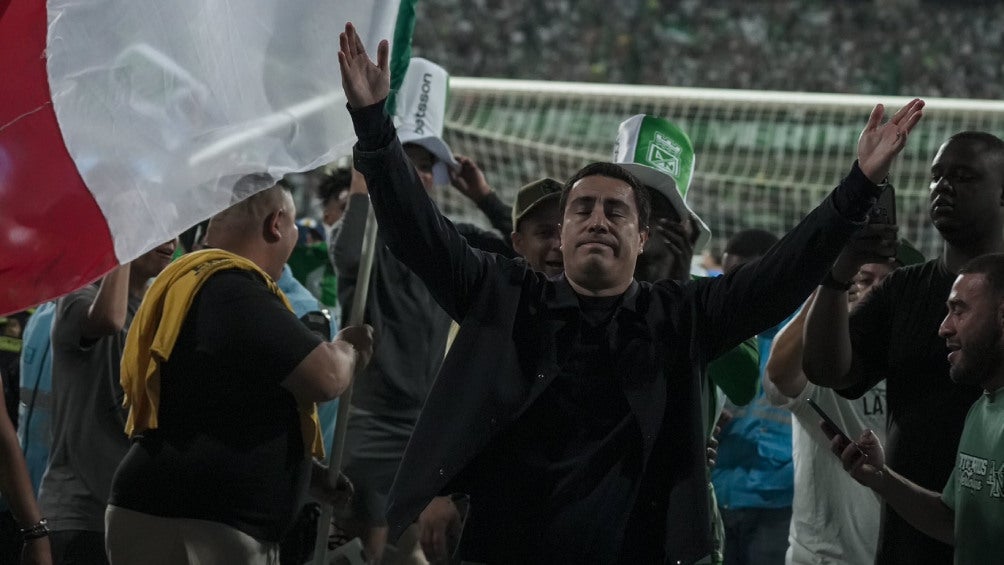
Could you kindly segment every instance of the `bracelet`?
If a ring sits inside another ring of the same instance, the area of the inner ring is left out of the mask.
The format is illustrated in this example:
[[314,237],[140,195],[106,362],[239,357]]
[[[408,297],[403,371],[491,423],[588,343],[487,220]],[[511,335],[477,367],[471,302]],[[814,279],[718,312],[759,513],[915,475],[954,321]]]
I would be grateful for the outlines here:
[[50,532],[46,518],[42,518],[37,523],[26,528],[19,529],[19,532],[25,541],[37,539],[48,536]]
[[849,290],[853,284],[853,281],[843,282],[836,280],[833,276],[831,271],[828,271],[820,283],[819,286],[830,289],[845,292]]

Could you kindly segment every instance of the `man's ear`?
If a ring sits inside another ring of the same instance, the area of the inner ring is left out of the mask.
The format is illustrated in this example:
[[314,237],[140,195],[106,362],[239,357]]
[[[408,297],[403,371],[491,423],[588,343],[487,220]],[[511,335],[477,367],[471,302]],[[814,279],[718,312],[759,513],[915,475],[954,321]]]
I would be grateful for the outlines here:
[[642,253],[649,237],[649,228],[644,228],[639,231],[640,242],[639,253],[640,254]]
[[270,243],[274,243],[282,239],[282,231],[280,228],[281,217],[283,213],[282,209],[277,209],[267,215],[263,223],[263,238]]
[[517,231],[513,231],[510,235],[511,240],[513,249],[519,256],[525,256],[522,248],[523,239],[521,234]]

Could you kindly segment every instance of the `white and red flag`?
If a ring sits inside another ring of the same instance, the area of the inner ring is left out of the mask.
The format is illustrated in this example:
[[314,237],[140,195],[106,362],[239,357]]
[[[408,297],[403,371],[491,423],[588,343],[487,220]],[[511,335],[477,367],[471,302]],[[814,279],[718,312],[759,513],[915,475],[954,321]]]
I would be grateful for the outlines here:
[[354,22],[373,53],[380,38],[391,39],[395,76],[402,76],[408,60],[415,0],[48,0],[0,0],[0,314],[16,311],[83,286],[119,264],[124,264],[266,184],[235,196],[235,180],[250,173],[267,173],[274,180],[289,172],[311,169],[348,153],[355,140],[341,88],[337,61],[338,35],[348,20]]

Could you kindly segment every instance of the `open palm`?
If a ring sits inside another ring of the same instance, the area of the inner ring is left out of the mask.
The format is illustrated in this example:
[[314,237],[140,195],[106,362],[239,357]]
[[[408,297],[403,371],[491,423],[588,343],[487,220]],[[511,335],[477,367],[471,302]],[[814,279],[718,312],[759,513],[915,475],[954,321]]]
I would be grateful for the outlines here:
[[923,100],[914,99],[903,107],[887,122],[883,124],[884,106],[879,103],[872,111],[867,124],[859,137],[858,148],[858,158],[859,166],[866,176],[876,184],[882,182],[888,174],[893,159],[905,146],[907,136],[922,116]]
[[389,54],[389,43],[383,39],[378,46],[376,64],[370,59],[360,38],[353,24],[347,23],[344,31],[339,35],[340,47],[338,58],[341,72],[343,88],[348,103],[351,108],[360,108],[371,105],[387,97],[390,89]]

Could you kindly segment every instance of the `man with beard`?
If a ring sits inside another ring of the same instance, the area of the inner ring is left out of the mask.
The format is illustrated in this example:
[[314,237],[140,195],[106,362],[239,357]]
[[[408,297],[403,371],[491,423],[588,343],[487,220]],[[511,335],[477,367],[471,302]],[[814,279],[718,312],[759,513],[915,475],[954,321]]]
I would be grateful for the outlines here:
[[1004,386],[1004,256],[998,253],[978,257],[961,268],[947,301],[948,313],[941,324],[938,334],[946,340],[951,381],[964,385],[981,387],[983,393],[967,414],[951,476],[940,493],[923,487],[902,476],[887,465],[881,443],[870,429],[864,432],[855,444],[826,426],[832,447],[854,479],[877,493],[911,525],[930,536],[954,547],[954,562],[958,564],[994,563],[1004,554],[1004,448],[1004,402],[997,401],[996,396]]
[[[941,488],[950,475],[966,412],[979,395],[978,387],[949,380],[944,342],[937,334],[938,325],[947,313],[941,297],[947,296],[957,272],[967,261],[986,253],[1004,251],[1002,205],[1004,201],[1004,141],[984,132],[964,132],[952,136],[937,152],[931,167],[931,220],[946,242],[941,256],[930,261],[895,271],[848,317],[846,292],[861,264],[888,260],[896,248],[895,226],[868,225],[847,247],[824,280],[806,321],[803,367],[810,382],[837,390],[844,397],[856,398],[885,378],[888,403],[888,461],[927,490]],[[884,509],[876,564],[942,564],[952,561],[952,548],[916,530],[886,504]]]

